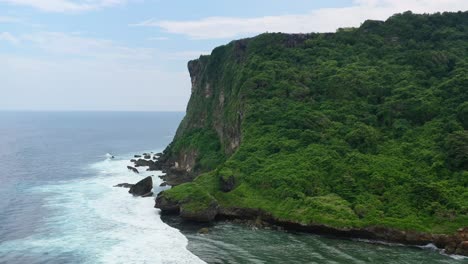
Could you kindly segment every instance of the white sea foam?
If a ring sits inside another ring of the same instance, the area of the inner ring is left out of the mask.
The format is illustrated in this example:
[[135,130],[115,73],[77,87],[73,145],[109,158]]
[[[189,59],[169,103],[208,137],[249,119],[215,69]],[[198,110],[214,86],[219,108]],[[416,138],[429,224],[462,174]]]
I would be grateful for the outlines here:
[[48,254],[52,256],[56,254],[78,254],[84,263],[202,263],[202,261],[186,249],[188,241],[178,230],[167,225],[161,221],[158,209],[154,209],[154,199],[150,197],[144,198],[128,195],[128,189],[112,187],[113,185],[126,182],[133,183],[149,175],[153,175],[154,190],[155,194],[160,190],[158,172],[147,172],[142,169],[140,174],[135,174],[127,170],[126,166],[131,165],[128,160],[120,159],[107,159],[92,165],[89,169],[95,172],[96,176],[89,178],[76,180],[35,188],[34,191],[48,194],[44,206],[52,213],[44,220],[44,226],[36,234],[26,238],[12,241],[2,244],[1,250],[17,251]]

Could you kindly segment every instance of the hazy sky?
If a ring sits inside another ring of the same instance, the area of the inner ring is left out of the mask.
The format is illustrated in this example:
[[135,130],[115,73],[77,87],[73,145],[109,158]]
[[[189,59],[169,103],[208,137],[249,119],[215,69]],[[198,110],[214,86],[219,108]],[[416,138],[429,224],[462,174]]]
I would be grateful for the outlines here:
[[366,19],[385,19],[394,13],[410,10],[416,13],[446,11],[468,10],[468,0],[238,0],[232,1],[210,0],[47,0],[0,0],[0,110],[133,110],[184,111],[190,94],[190,81],[186,66],[188,60],[196,58],[201,54],[209,54],[212,49],[233,39],[256,35],[263,32],[329,32],[344,26],[358,26]]

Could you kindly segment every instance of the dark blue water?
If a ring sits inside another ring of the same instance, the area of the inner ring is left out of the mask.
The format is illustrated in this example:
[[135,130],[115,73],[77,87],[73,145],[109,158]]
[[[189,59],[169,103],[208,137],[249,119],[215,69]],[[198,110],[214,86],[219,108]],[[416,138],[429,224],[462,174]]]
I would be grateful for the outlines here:
[[[132,198],[124,188],[112,188],[114,184],[122,182],[135,182],[150,174],[144,171],[140,176],[126,170],[131,155],[147,151],[162,151],[172,138],[184,113],[89,112],[0,112],[0,263],[143,263],[150,260],[154,263],[164,262],[191,263],[196,257],[186,250],[187,240],[176,230],[161,222],[158,212],[153,208],[154,198]],[[156,253],[153,245],[158,243],[164,243],[167,247],[160,247]],[[160,180],[156,177],[152,177],[157,187]],[[107,153],[115,154],[115,159],[109,159]],[[155,193],[160,189],[155,186]]]
[[[162,151],[172,138],[184,113],[86,112],[41,113],[29,112],[0,112],[0,263],[200,263],[201,259],[209,263],[452,263],[456,264],[467,263],[467,259],[446,256],[435,250],[329,238],[314,235],[252,228],[241,224],[224,223],[208,226],[210,232],[201,234],[197,230],[207,226],[183,223],[177,218],[165,218],[166,224],[161,219],[158,210],[153,208],[155,198],[135,198],[129,195],[126,189],[111,187],[117,183],[137,181],[146,176],[153,175],[155,193],[160,192],[158,173],[141,170],[139,175],[128,171],[129,159],[136,153]],[[116,156],[110,160],[108,153]]]

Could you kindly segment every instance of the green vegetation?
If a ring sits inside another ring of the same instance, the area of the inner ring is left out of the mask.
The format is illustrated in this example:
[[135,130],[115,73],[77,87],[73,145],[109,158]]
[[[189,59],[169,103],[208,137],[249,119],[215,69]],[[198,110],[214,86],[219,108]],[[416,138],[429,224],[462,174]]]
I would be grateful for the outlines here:
[[[306,35],[264,34],[216,48],[211,55],[200,58],[199,82],[189,104],[187,115],[166,155],[174,155],[185,149],[197,149],[200,153],[197,164],[200,174],[193,182],[175,187],[163,194],[195,209],[215,200],[222,207],[262,208],[278,218],[310,223],[322,223],[338,227],[378,225],[422,231],[449,233],[462,226],[468,226],[468,94],[468,12],[416,15],[408,12],[392,16],[386,22],[366,21],[360,28],[340,30],[333,34],[310,34]],[[243,117],[240,125],[241,143],[234,153],[226,152],[230,135],[217,132],[216,127],[222,127],[226,131],[234,131],[240,111]],[[226,193],[219,186],[231,177],[235,178],[235,187]],[[212,94],[208,97],[202,93],[209,82]],[[221,92],[224,102],[220,103]]]

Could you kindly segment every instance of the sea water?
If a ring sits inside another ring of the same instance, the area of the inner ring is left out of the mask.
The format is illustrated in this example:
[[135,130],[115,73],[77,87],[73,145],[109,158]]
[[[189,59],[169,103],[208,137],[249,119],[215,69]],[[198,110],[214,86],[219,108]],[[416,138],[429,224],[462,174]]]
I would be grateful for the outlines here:
[[[130,196],[128,189],[113,187],[117,183],[133,183],[152,174],[155,194],[161,190],[159,172],[148,172],[141,168],[139,174],[128,171],[126,167],[134,154],[162,151],[172,139],[184,113],[107,112],[0,112],[0,263],[201,263],[205,261],[209,263],[468,263],[466,258],[446,256],[434,248],[422,248],[383,244],[367,241],[347,240],[300,233],[259,229],[240,224],[225,222],[212,225],[185,223],[176,217],[160,217],[159,210],[154,208],[154,197],[143,198]],[[208,233],[202,234],[198,232],[201,227],[208,227]]]
[[4,112],[0,114],[0,263],[203,263],[200,259],[187,250],[187,239],[177,230],[162,222],[158,210],[154,208],[154,197],[132,197],[125,188],[115,188],[115,184],[127,182],[134,183],[147,176],[153,175],[155,193],[160,192],[158,172],[147,172],[139,167],[141,174],[136,174],[127,170],[130,158],[144,150],[156,152],[162,150],[171,140],[175,130],[183,115],[178,113],[61,113]]

